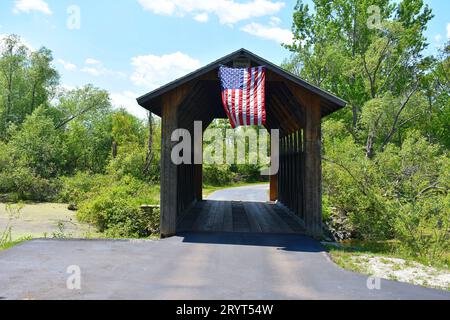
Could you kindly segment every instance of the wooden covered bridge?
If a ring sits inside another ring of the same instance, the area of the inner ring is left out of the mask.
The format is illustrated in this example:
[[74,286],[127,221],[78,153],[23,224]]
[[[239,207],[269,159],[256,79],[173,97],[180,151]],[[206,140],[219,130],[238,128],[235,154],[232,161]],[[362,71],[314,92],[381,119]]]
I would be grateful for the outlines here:
[[[200,211],[192,210],[198,203],[203,208],[202,189],[202,165],[194,164],[175,165],[171,160],[172,149],[176,143],[171,141],[172,132],[177,129],[188,129],[194,141],[194,121],[202,121],[204,131],[216,118],[227,118],[221,99],[221,89],[218,70],[221,65],[245,67],[266,66],[266,100],[267,118],[266,129],[280,129],[280,168],[277,174],[271,177],[270,196],[272,201],[276,200],[301,222],[306,233],[313,236],[320,236],[322,232],[321,176],[321,119],[347,105],[344,101],[283,70],[277,66],[246,50],[241,49],[137,99],[141,106],[162,118],[161,171],[161,236],[166,237],[175,235],[181,220],[187,216],[191,219],[195,218],[195,213]],[[202,139],[197,139],[193,144],[202,144]],[[192,151],[192,159],[199,155]],[[217,204],[206,207],[218,208]],[[272,208],[266,208],[268,212],[273,212]]]

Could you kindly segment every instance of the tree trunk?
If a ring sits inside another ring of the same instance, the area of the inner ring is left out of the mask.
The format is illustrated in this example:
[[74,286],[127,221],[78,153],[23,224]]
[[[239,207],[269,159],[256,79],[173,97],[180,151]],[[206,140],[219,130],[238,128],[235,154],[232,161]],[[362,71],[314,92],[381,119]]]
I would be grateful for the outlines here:
[[30,113],[31,115],[34,111],[35,106],[35,102],[36,98],[35,99],[36,93],[36,89],[37,85],[36,83],[33,85],[32,96],[30,111]]
[[374,137],[373,133],[369,133],[368,140],[367,138],[366,151],[366,157],[370,159],[372,159],[374,156]]
[[143,170],[144,175],[148,175],[153,159],[153,119],[151,111],[150,113],[149,111],[148,116],[149,134],[148,143],[148,147],[147,152],[146,159]]
[[116,159],[117,158],[118,150],[118,146],[117,142],[114,141],[113,143],[112,150],[112,155],[113,159]]

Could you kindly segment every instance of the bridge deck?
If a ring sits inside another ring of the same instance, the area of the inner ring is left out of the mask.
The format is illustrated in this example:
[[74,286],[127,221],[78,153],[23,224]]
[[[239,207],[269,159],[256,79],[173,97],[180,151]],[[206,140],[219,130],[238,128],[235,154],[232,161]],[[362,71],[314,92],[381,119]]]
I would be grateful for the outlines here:
[[273,203],[253,202],[227,201],[222,201],[207,200],[198,203],[184,215],[178,225],[178,232],[194,231],[207,232],[222,232],[281,233],[300,234],[304,233],[304,229],[299,220],[289,212],[281,206]]

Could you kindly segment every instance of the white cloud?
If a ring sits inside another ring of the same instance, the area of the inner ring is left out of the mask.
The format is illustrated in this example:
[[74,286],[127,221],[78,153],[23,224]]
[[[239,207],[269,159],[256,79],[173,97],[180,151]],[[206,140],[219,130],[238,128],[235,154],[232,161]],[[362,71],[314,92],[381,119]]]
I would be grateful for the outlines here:
[[438,35],[435,35],[434,39],[436,43],[440,43],[442,39],[442,35],[440,34],[436,34]]
[[106,76],[111,76],[119,78],[126,78],[127,76],[125,73],[112,70],[105,67],[101,61],[95,59],[89,58],[85,60],[85,65],[81,70],[81,72],[83,72],[95,77]]
[[199,14],[212,14],[217,16],[221,24],[232,25],[241,21],[263,16],[272,15],[278,12],[285,6],[285,2],[274,2],[271,0],[249,0],[243,3],[235,0],[151,0],[138,0],[142,7],[146,10],[159,15],[178,16],[182,17],[188,15],[198,18]]
[[52,15],[52,12],[49,7],[47,3],[43,0],[17,0],[13,9],[13,12],[17,14],[21,12],[29,13],[34,11],[42,13],[48,15]]
[[206,13],[201,13],[194,16],[194,20],[198,21],[196,22],[201,22],[203,23],[208,21],[209,19],[209,15]]
[[270,20],[269,24],[273,27],[279,26],[281,23],[282,22],[280,18],[274,16],[270,18]]
[[194,70],[198,69],[201,65],[199,61],[181,52],[174,53],[160,56],[153,55],[149,55],[133,57],[131,61],[134,71],[130,78],[135,85],[145,87],[150,90],[176,79]]
[[69,71],[75,71],[77,68],[78,67],[74,64],[66,61],[62,59],[58,59],[57,62],[63,66],[64,68],[65,69]]
[[448,23],[447,26],[447,39],[450,39],[450,23]]
[[100,69],[98,69],[94,67],[83,67],[81,70],[82,72],[90,74],[90,75],[98,77],[99,76],[103,75],[104,72]]
[[244,26],[241,30],[252,35],[265,39],[274,41],[281,44],[293,44],[293,35],[291,31],[287,29],[283,29],[279,27],[267,26],[254,22]]
[[87,58],[89,59],[86,59],[85,64],[90,65],[101,65],[101,61],[91,58]]
[[111,93],[110,95],[111,101],[113,106],[117,108],[125,108],[129,112],[134,115],[142,119],[146,118],[147,112],[145,109],[138,105],[136,99],[139,95],[131,91],[125,91],[120,93]]

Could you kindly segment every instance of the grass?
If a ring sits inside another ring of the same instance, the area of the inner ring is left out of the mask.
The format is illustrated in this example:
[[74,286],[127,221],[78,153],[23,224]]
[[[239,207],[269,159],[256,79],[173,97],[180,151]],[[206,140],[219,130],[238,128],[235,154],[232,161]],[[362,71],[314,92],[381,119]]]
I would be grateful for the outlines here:
[[402,259],[407,262],[415,262],[441,269],[450,269],[450,253],[448,253],[439,259],[432,261],[427,261],[418,257],[412,256],[400,250],[399,249],[398,241],[387,241],[373,242],[352,240],[340,243],[340,247],[325,245],[325,247],[332,258],[337,264],[346,269],[359,272],[358,267],[354,265],[353,257],[363,255]]
[[9,242],[7,242],[0,244],[0,252],[6,250],[7,250],[13,247],[26,241],[32,240],[32,237],[24,237],[17,240]]
[[268,182],[263,182],[259,181],[261,182],[241,182],[233,183],[225,185],[218,186],[208,185],[204,185],[203,188],[203,194],[204,198],[208,197],[210,195],[215,192],[220,190],[233,188],[238,187],[250,186],[255,185],[268,184]]
[[433,261],[426,261],[420,258],[412,256],[400,250],[397,241],[387,241],[373,242],[352,240],[340,243],[340,247],[325,245],[330,254],[343,257],[349,257],[357,255],[361,255],[378,256],[390,258],[397,258],[429,265],[442,268],[450,268],[450,260],[448,255],[444,255],[441,259]]
[[342,268],[359,273],[374,276],[373,271],[378,276],[389,280],[405,282],[416,285],[445,290],[450,290],[448,280],[442,280],[450,274],[448,254],[437,261],[428,262],[402,252],[398,248],[398,242],[394,241],[376,242],[351,241],[351,242],[342,243],[341,246],[329,245],[324,245],[334,262]]

